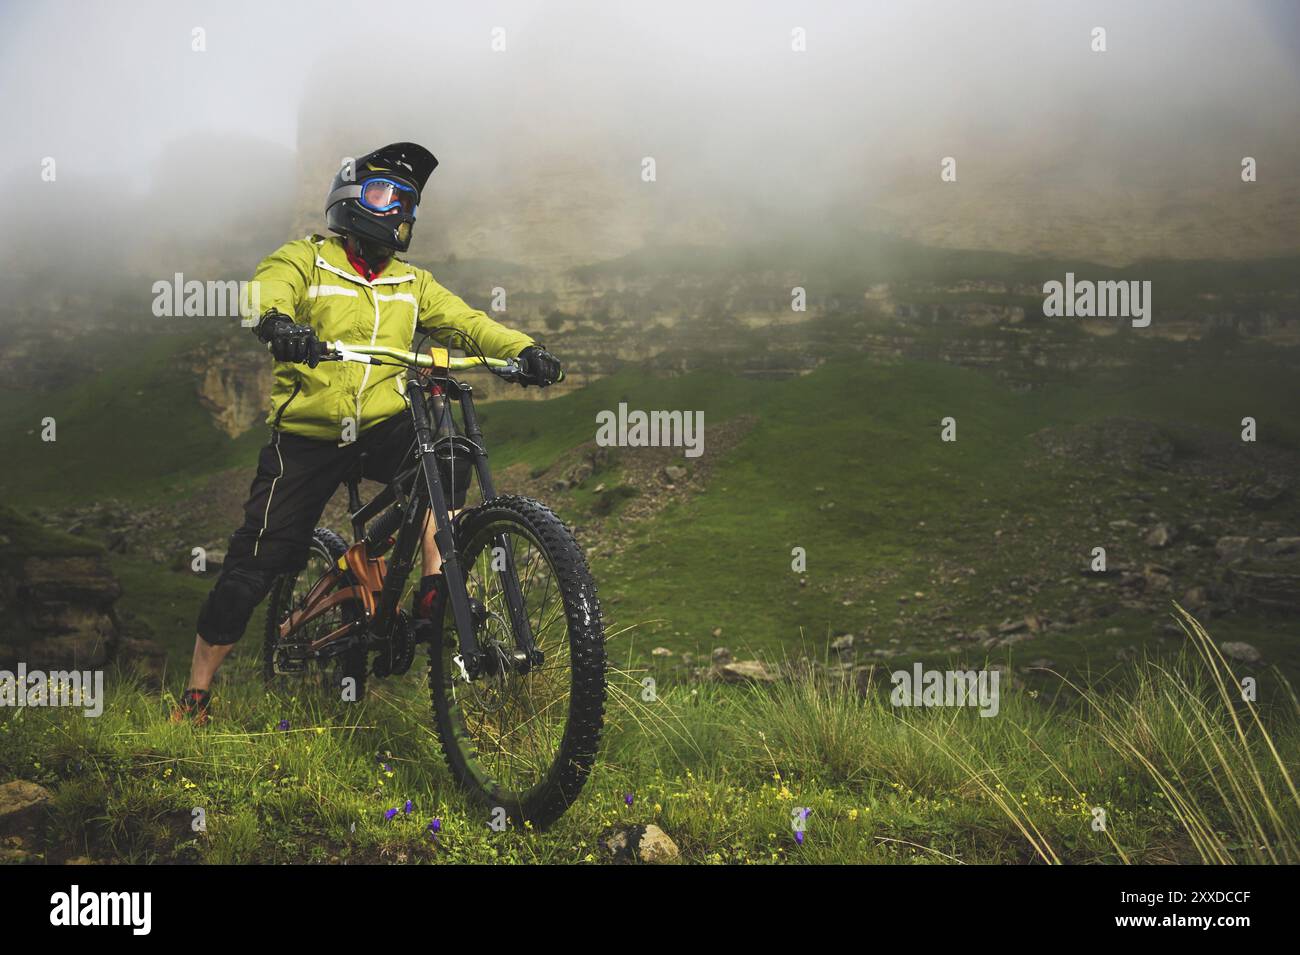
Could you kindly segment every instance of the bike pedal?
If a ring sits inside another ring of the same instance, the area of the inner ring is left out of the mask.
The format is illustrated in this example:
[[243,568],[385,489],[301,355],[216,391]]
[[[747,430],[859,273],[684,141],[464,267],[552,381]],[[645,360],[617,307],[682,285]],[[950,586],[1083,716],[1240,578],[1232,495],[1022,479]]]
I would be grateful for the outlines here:
[[293,650],[304,651],[308,648],[304,645],[294,645],[290,646],[282,646],[277,650],[274,666],[274,672],[280,675],[300,674],[306,672],[308,668],[309,661],[306,655],[294,655]]

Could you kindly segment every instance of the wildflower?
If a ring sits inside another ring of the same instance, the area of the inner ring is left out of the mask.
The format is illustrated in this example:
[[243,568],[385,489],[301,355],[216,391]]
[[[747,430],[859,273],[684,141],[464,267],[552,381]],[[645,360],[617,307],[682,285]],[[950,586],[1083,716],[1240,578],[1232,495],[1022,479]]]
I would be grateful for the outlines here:
[[290,722],[286,719],[281,719],[278,724],[277,729],[280,731],[285,731],[289,730],[290,726]]
[[802,846],[804,839],[804,832],[801,830],[797,830],[795,833],[795,840],[798,845]]
[[634,795],[630,793],[624,795],[624,801],[627,806],[631,807],[634,802]]
[[404,804],[403,809],[404,814],[409,815],[413,809],[413,805],[412,801],[408,799]]
[[385,820],[390,820],[394,818],[398,811],[396,808],[391,808],[385,811],[384,816]]
[[858,817],[859,813],[857,808],[850,808],[848,815],[850,821],[855,821]]

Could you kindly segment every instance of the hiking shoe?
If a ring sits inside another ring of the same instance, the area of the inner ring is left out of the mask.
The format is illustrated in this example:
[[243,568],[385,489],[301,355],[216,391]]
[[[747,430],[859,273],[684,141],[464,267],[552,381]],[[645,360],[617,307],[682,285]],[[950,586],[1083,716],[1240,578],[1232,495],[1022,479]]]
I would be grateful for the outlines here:
[[186,689],[180,699],[179,706],[172,711],[171,720],[174,724],[190,720],[197,726],[204,726],[208,721],[208,710],[210,699],[210,690]]

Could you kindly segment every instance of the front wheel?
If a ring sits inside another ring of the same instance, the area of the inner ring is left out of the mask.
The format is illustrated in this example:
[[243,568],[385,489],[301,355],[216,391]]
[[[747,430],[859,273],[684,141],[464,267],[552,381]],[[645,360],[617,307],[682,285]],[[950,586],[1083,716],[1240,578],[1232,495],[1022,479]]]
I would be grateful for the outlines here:
[[519,581],[524,610],[543,661],[521,673],[504,664],[468,681],[458,662],[458,639],[449,601],[444,597],[437,612],[430,652],[430,686],[435,717],[447,763],[462,787],[487,806],[502,808],[513,820],[544,827],[562,815],[578,795],[596,758],[606,690],[604,633],[596,587],[580,549],[567,528],[551,510],[537,501],[514,496],[491,499],[459,517],[456,538],[480,650],[506,661],[517,647],[500,575],[510,556]]

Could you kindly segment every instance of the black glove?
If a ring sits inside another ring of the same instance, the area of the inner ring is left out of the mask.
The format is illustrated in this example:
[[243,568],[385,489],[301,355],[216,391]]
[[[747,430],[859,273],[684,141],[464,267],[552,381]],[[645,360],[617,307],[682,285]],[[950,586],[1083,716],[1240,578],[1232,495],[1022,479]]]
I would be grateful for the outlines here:
[[274,309],[270,309],[263,316],[256,329],[257,337],[268,345],[276,361],[306,363],[313,368],[319,363],[320,352],[319,343],[314,331],[311,327],[294,323],[292,319]]
[[542,346],[532,345],[526,348],[517,356],[523,373],[522,383],[526,388],[530,383],[544,387],[561,380],[563,375],[559,361]]

